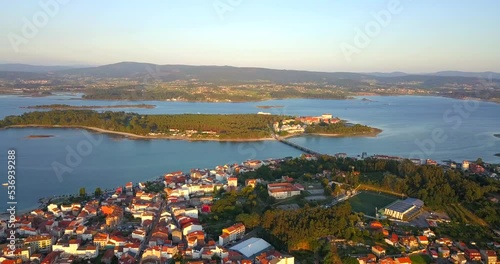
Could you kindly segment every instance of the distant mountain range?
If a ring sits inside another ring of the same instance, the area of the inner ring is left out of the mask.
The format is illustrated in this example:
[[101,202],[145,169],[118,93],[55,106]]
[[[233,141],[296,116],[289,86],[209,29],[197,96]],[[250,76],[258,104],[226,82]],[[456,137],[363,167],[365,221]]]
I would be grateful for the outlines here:
[[359,82],[364,82],[372,80],[388,83],[411,81],[417,81],[435,84],[447,83],[455,81],[469,83],[476,82],[478,78],[485,78],[500,79],[500,73],[490,72],[477,72],[443,71],[434,73],[418,74],[410,74],[402,72],[380,73],[382,72],[363,73],[341,72],[323,72],[288,70],[281,70],[261,68],[222,66],[200,66],[178,65],[160,65],[148,63],[126,62],[93,67],[61,66],[42,66],[22,64],[0,64],[0,77],[7,78],[32,78],[50,74],[50,76],[85,76],[99,78],[121,78],[154,79],[165,81],[184,80],[196,79],[207,82],[244,82],[269,81],[279,83],[291,83],[318,82],[355,85]]
[[455,76],[466,77],[470,77],[479,78],[477,77],[485,78],[500,79],[500,73],[492,72],[491,71],[485,72],[471,72],[453,71],[441,71],[433,74],[431,75],[442,76]]

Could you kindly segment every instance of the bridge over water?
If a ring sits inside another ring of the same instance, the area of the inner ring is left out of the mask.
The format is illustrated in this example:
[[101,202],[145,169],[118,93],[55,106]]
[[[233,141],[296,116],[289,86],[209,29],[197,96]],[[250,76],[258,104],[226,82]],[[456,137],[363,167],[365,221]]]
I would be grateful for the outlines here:
[[321,153],[317,152],[305,147],[299,145],[289,141],[276,135],[277,134],[273,134],[273,137],[278,141],[289,146],[299,150],[305,153],[318,156],[322,155]]
[[294,143],[287,140],[278,136],[274,131],[272,128],[272,126],[270,123],[268,124],[271,131],[272,136],[278,141],[289,146],[299,150],[305,153],[318,156],[323,155],[320,153],[307,148]]

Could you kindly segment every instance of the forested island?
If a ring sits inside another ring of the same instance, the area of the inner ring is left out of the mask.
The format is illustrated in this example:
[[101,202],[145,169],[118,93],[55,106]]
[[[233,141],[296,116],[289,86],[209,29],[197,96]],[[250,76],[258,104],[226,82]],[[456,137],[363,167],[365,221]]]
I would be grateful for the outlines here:
[[102,109],[123,108],[144,108],[151,109],[156,107],[155,105],[145,104],[136,104],[131,105],[129,104],[123,105],[119,105],[97,106],[75,106],[64,104],[51,104],[49,105],[38,105],[34,106],[22,107],[20,108],[35,109],[40,109],[61,110],[73,110],[94,109]]
[[25,138],[31,139],[44,138],[50,138],[55,136],[53,135],[30,135]]
[[[17,127],[59,127],[82,128],[105,133],[111,133],[136,138],[157,138],[201,140],[246,141],[275,139],[276,132],[271,124],[278,124],[285,119],[291,119],[295,117],[272,115],[246,114],[210,114],[142,115],[134,113],[117,112],[107,111],[102,113],[90,110],[51,110],[53,111],[32,112],[17,116],[9,116],[0,121],[0,128]],[[344,121],[334,124],[327,124],[321,123],[306,132],[308,126],[302,123],[298,124],[301,131],[292,135],[299,135],[305,133],[320,133],[345,136],[354,136],[375,131],[375,128],[359,125],[347,125]]]

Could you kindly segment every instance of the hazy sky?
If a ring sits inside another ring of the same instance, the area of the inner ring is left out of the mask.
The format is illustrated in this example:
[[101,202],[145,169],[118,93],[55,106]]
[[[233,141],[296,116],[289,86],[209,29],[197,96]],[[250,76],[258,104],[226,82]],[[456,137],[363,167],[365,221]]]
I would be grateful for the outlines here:
[[[500,72],[500,6],[497,1],[418,0],[401,0],[367,1],[343,0],[164,0],[154,1],[50,0],[24,1],[0,0],[0,62],[11,62],[50,65],[74,64],[97,65],[128,61],[148,62],[162,64],[257,66],[281,69],[297,69],[331,71],[385,71],[427,72],[443,70],[484,71],[490,70]],[[44,3],[49,3],[49,8],[44,7]]]

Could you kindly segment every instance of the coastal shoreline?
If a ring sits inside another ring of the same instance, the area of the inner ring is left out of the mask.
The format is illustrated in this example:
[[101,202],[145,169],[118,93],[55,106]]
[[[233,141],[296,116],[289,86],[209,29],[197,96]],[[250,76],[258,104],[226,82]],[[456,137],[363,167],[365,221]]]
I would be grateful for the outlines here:
[[[136,99],[114,98],[84,98],[83,96],[79,98],[71,98],[67,100],[98,101],[113,101],[136,102],[140,101],[149,102],[159,101],[164,102],[177,102],[200,103],[256,103],[269,101],[273,101],[295,99],[329,100],[356,100],[356,97],[367,96],[388,96],[392,97],[405,96],[409,96],[436,97],[453,99],[465,101],[470,100],[500,104],[500,99],[488,99],[469,97],[465,97],[461,98],[443,95],[433,94],[388,94],[366,93],[361,93],[357,94],[348,95],[344,98],[328,98],[306,97],[273,98],[269,98],[252,100],[245,100],[239,101],[233,100],[227,101],[223,100],[217,101],[191,100],[170,100],[166,99],[158,100]],[[4,95],[26,97],[37,97],[58,96],[53,94],[44,95],[20,94],[20,93],[5,91],[7,92],[0,93],[0,95]]]
[[105,109],[126,108],[131,108],[136,109],[134,108],[152,109],[156,108],[156,105],[146,104],[137,104],[133,105],[129,104],[125,105],[108,105],[100,106],[94,105],[96,106],[88,105],[77,106],[67,105],[59,105],[55,104],[53,105],[46,105],[24,106],[26,107],[21,106],[20,108],[29,109],[40,109],[61,110],[78,110]]

